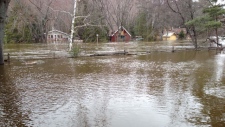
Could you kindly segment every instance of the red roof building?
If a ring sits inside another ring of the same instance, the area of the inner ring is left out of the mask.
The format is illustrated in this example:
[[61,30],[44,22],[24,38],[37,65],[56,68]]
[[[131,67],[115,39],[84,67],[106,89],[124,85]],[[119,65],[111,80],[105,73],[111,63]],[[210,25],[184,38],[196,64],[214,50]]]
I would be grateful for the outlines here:
[[132,36],[131,35],[123,26],[120,26],[118,30],[116,32],[112,33],[112,35],[110,37],[110,41],[113,42],[129,42],[130,41]]

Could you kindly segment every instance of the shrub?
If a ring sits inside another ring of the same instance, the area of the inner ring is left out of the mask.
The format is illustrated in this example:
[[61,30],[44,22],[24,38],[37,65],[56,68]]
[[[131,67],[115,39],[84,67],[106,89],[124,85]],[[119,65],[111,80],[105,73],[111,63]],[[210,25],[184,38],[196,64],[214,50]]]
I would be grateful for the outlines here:
[[77,58],[80,52],[80,47],[78,45],[74,45],[76,46],[73,46],[72,51],[71,49],[70,54],[73,55],[71,56],[75,58],[76,56]]
[[183,40],[185,37],[184,31],[182,30],[178,35],[180,40]]

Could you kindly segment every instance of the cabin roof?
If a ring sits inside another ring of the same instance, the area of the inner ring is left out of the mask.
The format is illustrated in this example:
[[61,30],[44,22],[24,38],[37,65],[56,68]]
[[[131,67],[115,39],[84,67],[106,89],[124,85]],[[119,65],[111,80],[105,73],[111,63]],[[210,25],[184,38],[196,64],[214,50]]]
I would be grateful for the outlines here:
[[131,36],[131,34],[122,26],[120,26],[118,30],[117,28],[117,32],[116,30],[112,35],[113,37],[122,27],[123,31],[124,29],[128,35]]
[[162,36],[165,37],[169,37],[176,34],[174,33],[176,32],[170,32],[166,33]]
[[70,35],[64,32],[57,30],[50,30],[52,31],[48,31],[48,34],[56,32],[56,33],[60,33],[67,36],[71,36]]
[[182,30],[184,34],[187,34],[187,32],[185,28],[172,28],[174,29],[170,30],[176,34],[179,34]]

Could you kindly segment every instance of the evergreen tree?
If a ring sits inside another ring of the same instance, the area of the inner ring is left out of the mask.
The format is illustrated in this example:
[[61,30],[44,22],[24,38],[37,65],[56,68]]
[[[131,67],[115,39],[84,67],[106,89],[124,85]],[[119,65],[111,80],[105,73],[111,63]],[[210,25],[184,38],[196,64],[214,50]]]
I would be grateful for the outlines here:
[[204,9],[203,13],[204,13],[208,15],[208,20],[205,25],[206,25],[206,27],[210,29],[215,30],[216,35],[217,39],[217,43],[218,41],[218,29],[222,27],[222,23],[218,20],[225,14],[225,9],[223,8],[221,7],[223,6],[218,5],[214,5],[210,7],[209,7],[205,9]]
[[[78,8],[77,15],[80,16],[85,16],[80,18],[77,18],[74,26],[78,28],[75,28],[76,32],[74,36],[76,37],[76,36],[81,39],[85,42],[96,42],[97,40],[97,36],[96,36],[98,33],[98,38],[100,42],[106,42],[107,38],[108,38],[108,34],[107,34],[109,30],[108,29],[104,24],[105,24],[105,22],[102,17],[101,13],[101,9],[97,8],[92,8],[91,2],[90,4],[88,1],[89,0],[83,0],[78,4]],[[84,17],[86,16],[88,17]]]
[[198,17],[192,20],[187,22],[186,25],[191,26],[195,26],[197,31],[199,32],[197,33],[200,33],[206,30],[210,31],[214,30],[216,34],[217,38],[217,43],[218,41],[218,29],[222,27],[222,23],[220,22],[220,18],[222,18],[225,13],[225,10],[222,5],[216,5],[217,1],[218,0],[211,0],[212,5],[208,7],[203,10],[204,16]]
[[11,10],[8,14],[8,17],[6,21],[5,31],[5,35],[4,37],[5,41],[3,42],[8,43],[9,43],[32,42],[33,37],[35,36],[35,29],[39,29],[37,28],[35,28],[35,22],[29,19],[32,19],[34,15],[30,14],[33,12],[28,12],[26,11],[30,9],[29,8],[25,6],[20,3],[14,3],[14,6],[12,6]]
[[140,14],[136,17],[136,21],[133,32],[135,33],[133,34],[137,36],[141,36],[143,37],[145,41],[149,41],[154,40],[154,37],[151,35],[152,31],[151,25],[149,25],[149,23],[146,18],[147,16],[147,12],[140,12]]
[[181,39],[181,40],[185,38],[185,35],[183,29],[178,35],[179,39]]

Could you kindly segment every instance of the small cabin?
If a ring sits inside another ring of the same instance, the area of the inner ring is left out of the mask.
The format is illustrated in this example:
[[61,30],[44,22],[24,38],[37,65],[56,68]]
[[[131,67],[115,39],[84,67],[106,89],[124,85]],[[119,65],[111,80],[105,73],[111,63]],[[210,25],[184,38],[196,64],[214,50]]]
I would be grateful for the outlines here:
[[120,26],[119,29],[110,35],[110,42],[129,42],[130,41],[132,36],[131,35],[123,26]]
[[51,43],[54,42],[68,42],[68,41],[70,37],[70,35],[61,31],[57,30],[51,30],[53,31],[49,31],[47,37],[47,42]]
[[177,36],[176,36],[175,32],[166,32],[163,36],[163,41],[173,41],[177,40]]

